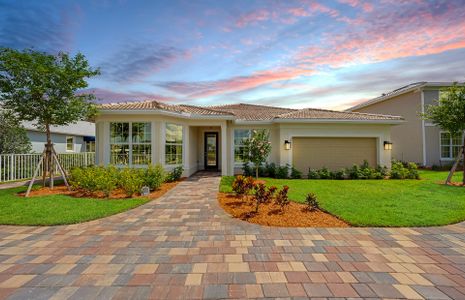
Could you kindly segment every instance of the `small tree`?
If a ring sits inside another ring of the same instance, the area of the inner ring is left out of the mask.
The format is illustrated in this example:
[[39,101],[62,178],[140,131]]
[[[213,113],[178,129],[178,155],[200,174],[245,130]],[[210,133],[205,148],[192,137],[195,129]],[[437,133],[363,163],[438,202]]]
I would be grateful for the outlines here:
[[[465,86],[460,86],[456,84],[444,90],[445,93],[442,93],[440,98],[435,105],[427,105],[425,111],[422,115],[424,119],[429,120],[434,124],[438,126],[443,130],[448,131],[453,136],[463,134],[465,127]],[[464,138],[461,151],[459,153],[446,181],[446,184],[449,183],[461,158],[464,156],[465,152],[465,138]],[[465,158],[464,160],[463,177],[462,181],[465,186]]]
[[26,132],[25,128],[21,125],[20,121],[15,118],[13,114],[5,110],[0,110],[0,154],[15,154],[28,153],[32,150],[31,143]]
[[244,150],[247,155],[247,160],[253,163],[255,167],[256,175],[257,179],[259,175],[259,169],[261,165],[265,162],[271,151],[271,143],[269,140],[269,134],[268,130],[263,129],[261,130],[253,130],[251,136],[243,142]]
[[[64,126],[92,117],[96,112],[96,108],[92,101],[95,97],[91,94],[76,94],[77,91],[88,86],[86,79],[98,75],[100,70],[91,68],[84,55],[79,53],[72,57],[65,53],[54,55],[32,50],[19,51],[7,48],[0,48],[0,100],[3,108],[9,110],[21,120],[33,121],[38,128],[46,131],[47,141],[45,149],[44,170],[43,180],[48,173],[52,179],[53,173],[52,153],[54,153],[50,130],[51,126]],[[50,186],[53,187],[53,180],[50,181]]]

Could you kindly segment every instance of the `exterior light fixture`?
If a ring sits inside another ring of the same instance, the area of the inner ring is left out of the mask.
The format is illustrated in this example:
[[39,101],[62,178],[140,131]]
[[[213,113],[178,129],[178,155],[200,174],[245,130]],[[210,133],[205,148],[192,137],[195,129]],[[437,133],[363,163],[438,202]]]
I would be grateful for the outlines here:
[[384,150],[392,150],[392,143],[388,141],[384,141]]
[[285,150],[290,150],[291,148],[291,142],[289,140],[285,140],[284,142]]

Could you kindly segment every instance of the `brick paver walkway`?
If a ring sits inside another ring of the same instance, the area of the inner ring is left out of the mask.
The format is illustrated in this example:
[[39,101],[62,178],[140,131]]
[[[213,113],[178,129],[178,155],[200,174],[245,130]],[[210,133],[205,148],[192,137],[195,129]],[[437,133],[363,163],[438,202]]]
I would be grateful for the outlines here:
[[179,185],[161,198],[131,211],[100,220],[77,225],[53,227],[22,227],[0,226],[0,299],[95,299],[193,298],[336,297],[465,299],[465,224],[444,227],[415,229],[363,228],[335,229],[317,229],[313,228],[293,229],[263,227],[231,219],[217,205],[216,196],[219,177],[195,176]]

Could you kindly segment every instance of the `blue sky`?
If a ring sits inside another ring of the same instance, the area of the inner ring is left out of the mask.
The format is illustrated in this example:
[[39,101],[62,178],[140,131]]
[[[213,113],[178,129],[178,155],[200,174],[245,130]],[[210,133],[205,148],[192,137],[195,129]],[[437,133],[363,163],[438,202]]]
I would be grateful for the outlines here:
[[368,1],[359,0],[235,1],[12,1],[0,0],[0,45],[19,49],[32,48],[53,53],[64,51],[72,53],[82,52],[92,65],[101,69],[102,75],[90,81],[90,88],[101,101],[110,102],[152,99],[173,103],[187,103],[197,105],[214,105],[226,103],[242,102],[294,107],[310,107],[342,109],[412,82],[421,81],[465,81],[465,0],[435,1],[409,0],[390,0]]

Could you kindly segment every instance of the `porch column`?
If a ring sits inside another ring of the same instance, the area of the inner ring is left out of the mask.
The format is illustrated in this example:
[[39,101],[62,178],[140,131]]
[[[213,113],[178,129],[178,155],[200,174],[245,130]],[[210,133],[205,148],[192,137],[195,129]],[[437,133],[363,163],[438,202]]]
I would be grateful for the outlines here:
[[222,124],[221,127],[221,175],[225,177],[228,173],[227,166],[228,166],[227,149],[227,138],[228,140],[227,132],[227,128],[226,124]]

